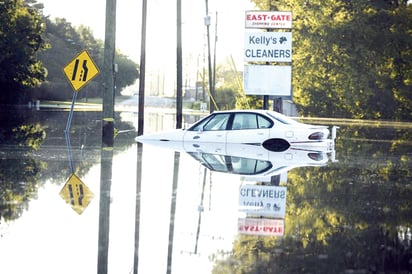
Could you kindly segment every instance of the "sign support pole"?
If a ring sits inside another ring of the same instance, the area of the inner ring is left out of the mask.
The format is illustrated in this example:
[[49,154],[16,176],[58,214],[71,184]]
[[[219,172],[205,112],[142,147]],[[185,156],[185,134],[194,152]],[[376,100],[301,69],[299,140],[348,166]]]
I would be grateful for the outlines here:
[[70,166],[70,171],[72,175],[74,172],[74,164],[72,154],[70,139],[70,129],[73,116],[74,108],[78,92],[74,92],[73,95],[71,107],[66,125],[65,132],[64,130],[65,135],[67,150],[68,150],[68,154]]
[[266,110],[268,109],[268,105],[269,97],[268,95],[263,95],[263,109]]
[[[92,193],[74,173],[74,166],[70,138],[70,129],[73,116],[74,108],[78,93],[78,91],[100,72],[99,71],[86,49],[81,52],[62,69],[64,73],[74,90],[71,107],[65,129],[64,131],[70,166],[71,175],[64,186],[59,195],[68,203],[71,204],[72,208],[79,214],[81,214],[87,206],[93,197]],[[78,191],[74,191],[75,187]]]

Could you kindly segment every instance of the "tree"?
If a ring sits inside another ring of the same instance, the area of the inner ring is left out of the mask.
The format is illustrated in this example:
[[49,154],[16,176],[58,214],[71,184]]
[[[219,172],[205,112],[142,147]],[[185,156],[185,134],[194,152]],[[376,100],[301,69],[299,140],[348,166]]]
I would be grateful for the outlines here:
[[217,76],[218,74],[218,80],[216,84],[216,101],[219,109],[251,109],[256,108],[258,109],[263,107],[262,100],[257,96],[246,96],[243,89],[242,78],[242,72],[239,72],[236,67],[233,59],[230,59],[224,64],[218,67]]
[[5,0],[0,3],[0,87],[1,91],[0,98],[0,102],[9,101],[13,98],[14,100],[20,96],[16,91],[25,87],[34,87],[40,84],[45,78],[45,70],[41,63],[37,58],[37,53],[46,48],[46,44],[42,37],[44,30],[44,26],[42,23],[42,18],[38,11],[39,6],[30,6],[36,2],[25,2],[22,0]]
[[406,0],[366,0],[352,1],[340,0],[336,1],[328,0],[303,0],[279,1],[253,0],[262,10],[287,10],[293,12],[293,80],[294,100],[301,112],[306,115],[380,119],[403,119],[410,120],[412,116],[411,106],[412,96],[410,92],[412,84],[412,5],[408,5]]
[[[44,83],[36,91],[34,96],[39,99],[56,100],[66,100],[72,97],[73,91],[65,76],[61,70],[79,53],[84,50],[87,50],[98,68],[102,69],[103,65],[103,41],[94,38],[92,30],[88,27],[81,25],[78,27],[73,27],[71,23],[64,18],[57,18],[53,21],[45,18],[46,25],[45,38],[50,44],[50,48],[42,52],[39,56],[47,69],[48,73]],[[118,65],[118,72],[116,75],[116,95],[120,95],[121,89],[134,83],[138,77],[138,65],[118,50],[115,52],[115,61]],[[80,96],[95,97],[101,97],[103,80],[101,73],[83,88]]]

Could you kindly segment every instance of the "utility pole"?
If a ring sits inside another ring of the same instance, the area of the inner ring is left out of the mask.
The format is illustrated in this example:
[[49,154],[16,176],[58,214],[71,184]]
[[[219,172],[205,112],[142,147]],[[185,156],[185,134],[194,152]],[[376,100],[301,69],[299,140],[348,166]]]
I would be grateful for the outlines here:
[[[140,67],[139,83],[138,106],[138,119],[137,134],[138,136],[143,135],[144,129],[144,110],[145,88],[145,71],[146,49],[146,34],[147,4],[147,0],[142,0],[142,15],[141,38],[141,44]],[[142,167],[143,144],[137,142],[137,162],[136,187],[136,194],[135,217],[135,233],[134,252],[134,256],[133,273],[138,274],[139,256],[140,225],[140,223],[141,189]]]
[[114,107],[115,85],[115,41],[116,19],[116,0],[106,0],[106,15],[105,32],[104,55],[104,65],[103,69],[104,83],[103,108],[102,131],[101,160],[100,191],[99,216],[98,251],[98,258],[97,273],[102,274],[106,274],[108,270],[109,228],[110,228],[110,198],[112,175],[112,167],[114,136]]
[[213,81],[212,79],[213,94],[215,93],[216,79],[216,52],[218,36],[217,35],[218,18],[218,14],[216,11],[215,16],[216,16],[215,21],[215,31],[214,48],[214,52],[213,69]]
[[177,72],[177,77],[176,98],[176,128],[178,129],[182,128],[182,72],[182,48],[181,17],[181,0],[177,0],[177,43],[176,60],[177,68],[176,66]]
[[174,160],[173,181],[172,187],[171,204],[170,216],[169,227],[168,250],[167,263],[167,267],[166,274],[171,274],[172,272],[173,245],[174,243],[174,234],[175,222],[176,212],[177,196],[179,168],[180,162],[180,152],[176,151],[175,150],[174,156]]
[[104,81],[103,108],[103,116],[102,139],[102,145],[108,147],[113,147],[114,133],[114,107],[115,85],[114,81],[115,77],[115,39],[116,17],[116,0],[106,0],[106,20],[105,33],[104,56],[104,64],[103,71]]
[[147,0],[142,0],[142,15],[141,38],[141,44],[140,67],[139,85],[138,106],[138,117],[137,136],[142,135],[144,130],[144,111],[145,89],[145,71],[146,49],[146,32],[147,10]]
[[208,0],[205,0],[206,6],[206,15],[204,21],[205,24],[207,29],[207,36],[208,56],[208,71],[210,98],[210,110],[211,114],[215,109],[214,104],[214,92],[212,76],[212,65],[211,58],[210,39],[210,29],[211,19],[209,15],[208,2]]

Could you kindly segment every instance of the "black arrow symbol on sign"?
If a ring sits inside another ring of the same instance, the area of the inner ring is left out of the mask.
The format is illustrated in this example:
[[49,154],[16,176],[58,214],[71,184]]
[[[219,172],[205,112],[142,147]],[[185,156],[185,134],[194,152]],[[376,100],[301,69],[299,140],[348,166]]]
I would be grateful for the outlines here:
[[78,67],[79,61],[79,59],[76,59],[75,62],[74,68],[71,80],[74,81],[76,77]]
[[83,69],[83,73],[84,72],[82,81],[86,81],[87,79],[88,69],[86,65],[87,65],[87,60],[84,60],[83,63],[83,67],[82,65]]
[[[83,60],[82,69],[83,67],[83,69],[80,75],[80,79],[79,80],[84,82],[85,81],[87,80],[88,70],[87,64],[87,60]],[[78,68],[79,64],[79,59],[76,59],[71,80],[74,81],[76,78]]]

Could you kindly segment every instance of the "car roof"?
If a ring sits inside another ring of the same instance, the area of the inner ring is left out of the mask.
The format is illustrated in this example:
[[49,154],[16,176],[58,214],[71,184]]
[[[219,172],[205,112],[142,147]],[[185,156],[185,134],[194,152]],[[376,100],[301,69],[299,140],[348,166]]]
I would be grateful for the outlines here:
[[283,123],[290,124],[302,124],[290,117],[278,112],[272,110],[256,109],[233,109],[231,110],[214,111],[212,114],[225,113],[255,113],[267,115],[271,116],[271,117],[280,121]]
[[235,109],[231,110],[222,110],[212,112],[214,113],[266,113],[268,112],[273,113],[280,114],[280,113],[273,111],[269,110],[255,109]]
[[292,118],[283,114],[272,110],[256,109],[233,109],[231,110],[223,110],[215,111],[211,114],[224,113],[253,113],[268,114],[268,113],[275,117],[285,117],[289,119],[291,119]]

